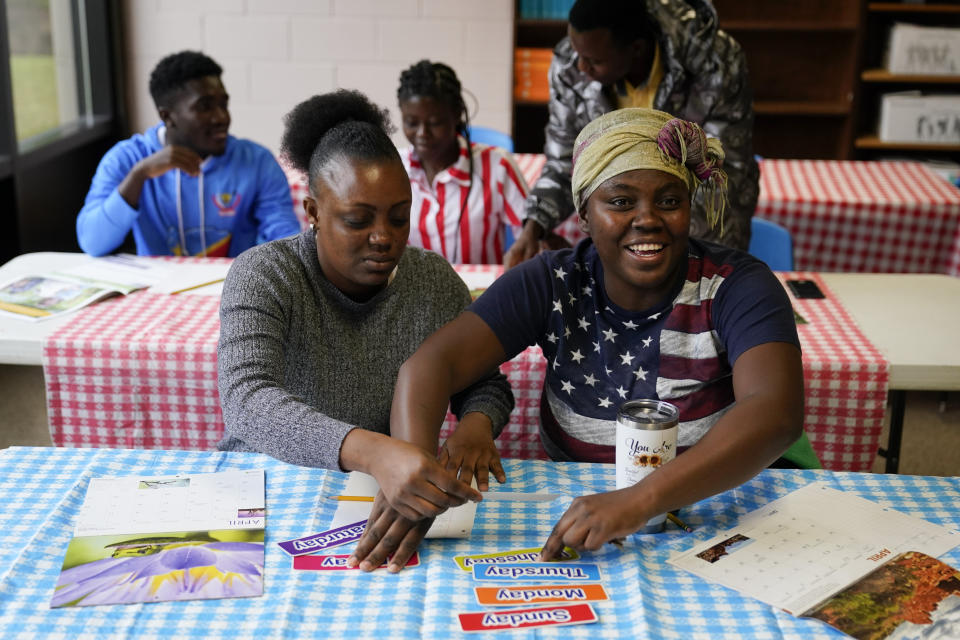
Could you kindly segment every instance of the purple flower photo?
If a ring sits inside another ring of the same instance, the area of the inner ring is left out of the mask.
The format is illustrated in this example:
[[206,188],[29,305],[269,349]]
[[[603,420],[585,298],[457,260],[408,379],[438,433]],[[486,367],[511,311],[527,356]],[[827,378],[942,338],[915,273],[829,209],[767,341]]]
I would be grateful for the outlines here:
[[260,529],[165,533],[142,536],[102,536],[74,538],[69,545],[62,570],[51,601],[51,608],[92,605],[259,596],[263,593],[264,531]]

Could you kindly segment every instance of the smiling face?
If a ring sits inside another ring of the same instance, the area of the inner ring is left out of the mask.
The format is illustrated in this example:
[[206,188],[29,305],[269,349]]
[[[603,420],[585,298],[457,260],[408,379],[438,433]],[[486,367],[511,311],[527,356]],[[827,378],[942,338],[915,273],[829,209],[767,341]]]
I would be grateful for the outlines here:
[[414,96],[408,99],[399,101],[404,135],[414,148],[419,159],[426,164],[445,167],[454,163],[459,155],[459,146],[457,140],[457,128],[460,123],[459,113],[450,105],[429,96]]
[[411,196],[409,180],[400,160],[360,161],[342,156],[333,159],[322,169],[314,184],[316,195],[305,198],[306,215],[315,228],[318,260],[325,276],[346,295],[357,301],[367,300],[387,286],[389,276],[400,260],[408,239]]
[[579,70],[603,85],[611,85],[625,77],[630,73],[636,60],[637,46],[623,45],[614,39],[610,30],[605,28],[598,28],[580,32],[568,26],[568,34],[571,44],[578,55],[577,65]]
[[172,107],[160,107],[159,112],[166,126],[166,140],[168,144],[187,147],[202,157],[222,155],[226,148],[228,131],[231,120],[228,108],[228,96],[219,77],[215,76],[208,76],[188,81],[181,90],[174,95]]
[[581,213],[581,226],[590,234],[604,268],[605,290],[612,301],[624,309],[638,311],[651,308],[662,302],[685,272],[690,220],[690,199],[688,187],[678,177],[653,169],[639,169],[617,175],[603,182],[588,198]]

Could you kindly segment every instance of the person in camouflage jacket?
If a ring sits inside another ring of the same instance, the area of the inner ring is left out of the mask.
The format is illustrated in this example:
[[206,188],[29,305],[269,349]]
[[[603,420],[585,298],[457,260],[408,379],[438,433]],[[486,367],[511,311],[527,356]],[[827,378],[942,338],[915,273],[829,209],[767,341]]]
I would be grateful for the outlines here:
[[[726,152],[725,167],[729,180],[729,201],[722,225],[708,229],[699,193],[693,204],[691,235],[746,251],[750,235],[750,221],[757,201],[759,173],[752,149],[752,93],[745,57],[739,44],[718,27],[717,13],[709,0],[579,0],[570,11],[570,30],[576,38],[579,24],[584,34],[605,29],[611,32],[615,47],[618,34],[624,33],[623,23],[603,27],[603,13],[615,13],[617,22],[634,19],[637,13],[644,26],[629,28],[628,33],[646,35],[659,45],[663,75],[654,95],[651,107],[700,124],[708,136],[719,138]],[[617,107],[616,83],[605,84],[593,78],[599,75],[579,57],[568,35],[556,47],[549,72],[550,90],[549,114],[544,151],[548,160],[526,203],[524,229],[504,259],[508,268],[538,253],[541,239],[574,211],[570,186],[572,148],[575,138],[587,123]],[[610,5],[624,5],[624,12],[609,12]],[[590,14],[586,22],[580,17],[586,12]]]

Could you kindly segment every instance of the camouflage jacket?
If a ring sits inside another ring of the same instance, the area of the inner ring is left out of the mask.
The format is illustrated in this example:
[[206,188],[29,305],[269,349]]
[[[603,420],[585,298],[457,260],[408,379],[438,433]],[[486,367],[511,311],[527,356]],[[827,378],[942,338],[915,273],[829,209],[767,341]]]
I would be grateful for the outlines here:
[[[650,14],[659,22],[661,34],[659,41],[665,74],[653,98],[655,108],[700,124],[709,136],[719,138],[724,147],[726,158],[724,167],[729,177],[729,204],[724,217],[724,234],[720,237],[720,228],[708,230],[699,196],[695,198],[692,208],[691,234],[745,250],[749,241],[750,221],[757,201],[759,172],[752,150],[752,94],[745,57],[739,44],[717,27],[717,15],[709,0],[646,0]],[[555,47],[549,75],[551,97],[544,150],[547,162],[526,203],[525,215],[551,230],[573,211],[570,176],[572,147],[579,131],[593,119],[615,108],[616,102],[610,88],[592,80],[577,69],[577,55],[567,37]]]

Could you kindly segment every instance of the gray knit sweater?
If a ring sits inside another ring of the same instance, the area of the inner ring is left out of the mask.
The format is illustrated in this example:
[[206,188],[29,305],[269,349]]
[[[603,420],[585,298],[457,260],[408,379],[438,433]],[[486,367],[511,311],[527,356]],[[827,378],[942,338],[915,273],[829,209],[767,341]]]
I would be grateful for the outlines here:
[[[471,301],[466,285],[440,255],[409,247],[405,250],[392,283],[366,303],[354,302],[332,285],[323,274],[318,263],[314,233],[310,232],[257,246],[236,257],[225,281],[220,310],[221,330],[218,348],[219,388],[226,432],[219,449],[262,452],[289,463],[339,470],[339,454],[343,438],[356,426],[387,434],[394,388],[400,366],[430,334],[458,315]],[[451,398],[456,416],[478,410],[490,418],[497,436],[507,422],[514,400],[505,377],[498,372]]]

